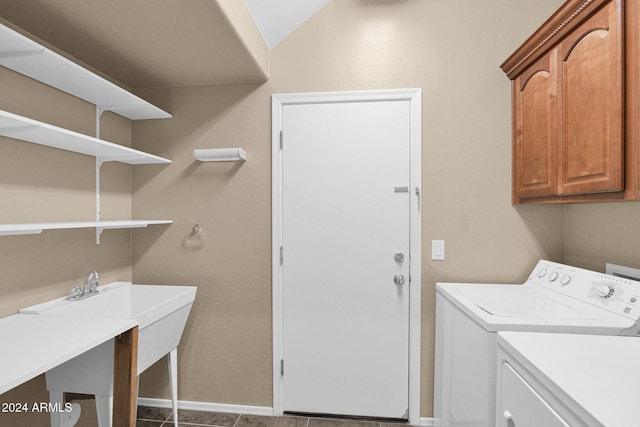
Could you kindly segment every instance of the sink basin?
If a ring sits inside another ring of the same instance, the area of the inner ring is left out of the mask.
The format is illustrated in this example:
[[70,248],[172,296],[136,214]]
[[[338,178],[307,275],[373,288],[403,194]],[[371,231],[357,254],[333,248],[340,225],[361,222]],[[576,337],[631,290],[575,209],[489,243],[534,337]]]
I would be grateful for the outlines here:
[[99,294],[82,300],[72,301],[65,297],[20,310],[20,313],[68,316],[89,316],[113,318],[127,318],[139,320],[138,375],[161,357],[177,347],[196,294],[196,286],[139,285],[126,282],[116,282],[98,287]]
[[[80,300],[72,301],[67,297],[61,298],[20,310],[20,313],[53,316],[137,319],[138,323],[138,356],[137,371],[138,375],[165,355],[169,354],[169,368],[174,410],[177,410],[176,396],[177,392],[177,348],[194,300],[197,288],[192,286],[139,285],[126,282],[116,282],[98,287],[99,294]],[[110,427],[112,423],[113,367],[114,341],[110,340],[51,370],[46,373],[46,381],[52,403],[61,402],[64,406],[64,392],[91,394],[96,395],[96,406],[99,427]],[[59,414],[51,413],[52,426],[60,425]],[[69,333],[73,333],[73,320],[69,324]]]

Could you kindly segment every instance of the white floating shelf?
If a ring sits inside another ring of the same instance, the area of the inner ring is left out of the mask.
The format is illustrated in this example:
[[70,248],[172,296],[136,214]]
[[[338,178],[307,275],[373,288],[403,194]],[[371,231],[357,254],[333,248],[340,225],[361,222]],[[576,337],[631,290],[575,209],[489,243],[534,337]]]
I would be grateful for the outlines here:
[[171,160],[143,152],[124,146],[106,141],[41,122],[11,113],[0,110],[0,135],[42,145],[78,153],[100,158],[103,161],[115,161],[132,165],[143,164],[169,164]]
[[70,229],[95,228],[99,230],[110,229],[143,228],[149,225],[172,224],[173,220],[120,220],[118,221],[97,221],[75,222],[59,222],[37,223],[0,224],[0,236],[22,235],[33,234],[39,234],[45,230]]
[[217,162],[240,161],[246,161],[247,157],[246,151],[241,148],[218,148],[216,149],[193,149],[193,155],[194,159],[203,162]]
[[172,118],[171,114],[166,112],[111,82],[101,77],[72,61],[4,25],[0,24],[0,65],[22,74],[96,105],[103,111],[110,111],[132,120],[155,119],[161,119]]

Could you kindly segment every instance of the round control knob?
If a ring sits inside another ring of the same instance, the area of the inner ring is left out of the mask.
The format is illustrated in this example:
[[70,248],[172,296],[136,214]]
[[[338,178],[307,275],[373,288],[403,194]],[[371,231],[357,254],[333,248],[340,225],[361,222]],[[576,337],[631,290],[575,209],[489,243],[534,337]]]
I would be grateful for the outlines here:
[[543,268],[539,270],[538,274],[538,278],[543,278],[547,273],[547,269],[545,268]]
[[557,280],[559,276],[559,275],[556,271],[552,271],[549,275],[548,280],[550,281],[548,282],[553,282]]
[[560,282],[561,286],[565,286],[569,284],[571,282],[572,278],[571,276],[563,276],[560,280]]
[[598,285],[597,292],[597,295],[603,298],[607,298],[609,297],[613,294],[614,290],[611,286],[604,284]]

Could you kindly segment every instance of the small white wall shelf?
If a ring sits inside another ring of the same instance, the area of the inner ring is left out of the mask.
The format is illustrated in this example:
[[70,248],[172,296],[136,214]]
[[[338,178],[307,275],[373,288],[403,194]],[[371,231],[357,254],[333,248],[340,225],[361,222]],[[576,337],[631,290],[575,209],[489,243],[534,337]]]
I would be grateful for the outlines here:
[[4,25],[0,24],[0,65],[15,71],[96,105],[100,111],[110,111],[132,120],[157,119],[172,118],[171,114],[166,112],[100,76]]
[[0,224],[0,236],[39,234],[44,230],[71,229],[96,228],[100,234],[105,229],[145,228],[149,225],[172,224],[173,220],[119,220],[117,221],[96,221],[74,222],[62,222],[32,223]]
[[169,164],[171,160],[143,152],[127,147],[78,133],[4,111],[0,110],[0,135],[46,146],[87,155],[99,158],[102,162],[113,161],[134,165],[141,164]]
[[217,149],[197,149],[193,150],[193,155],[194,159],[203,162],[217,162],[240,161],[245,161],[247,158],[247,152],[241,148],[219,148]]

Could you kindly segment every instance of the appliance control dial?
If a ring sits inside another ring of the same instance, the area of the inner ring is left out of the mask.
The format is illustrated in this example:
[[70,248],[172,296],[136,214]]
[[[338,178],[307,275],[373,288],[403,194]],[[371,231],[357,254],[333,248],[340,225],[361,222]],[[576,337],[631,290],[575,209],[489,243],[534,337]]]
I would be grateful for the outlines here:
[[543,268],[539,270],[538,274],[538,278],[543,278],[547,273],[547,269],[545,268]]
[[597,295],[603,298],[609,298],[614,294],[615,290],[612,285],[602,284],[601,284],[597,286]]
[[549,275],[548,280],[550,281],[548,282],[553,282],[557,280],[559,276],[559,275],[556,271],[552,271]]
[[560,280],[560,284],[561,286],[565,286],[569,284],[571,282],[572,278],[572,277],[568,275],[564,275]]

